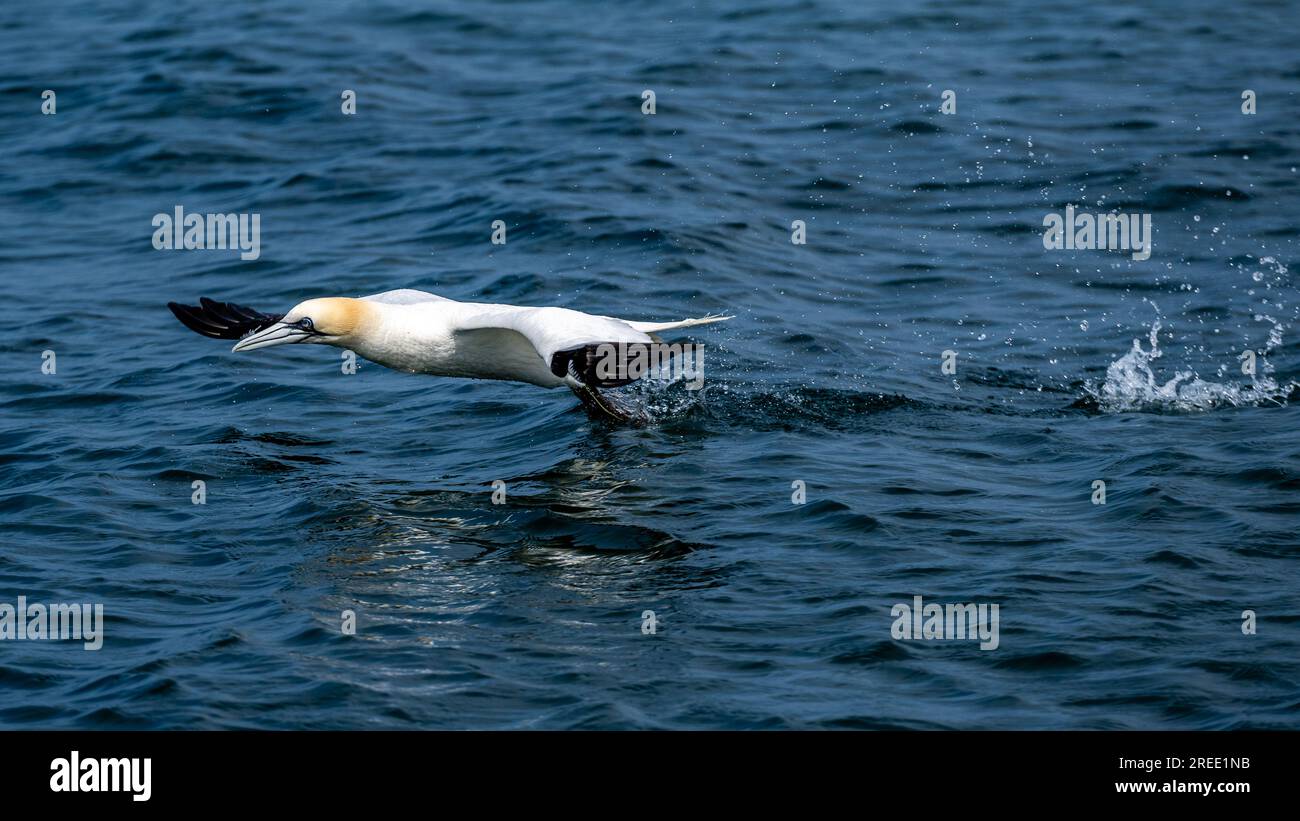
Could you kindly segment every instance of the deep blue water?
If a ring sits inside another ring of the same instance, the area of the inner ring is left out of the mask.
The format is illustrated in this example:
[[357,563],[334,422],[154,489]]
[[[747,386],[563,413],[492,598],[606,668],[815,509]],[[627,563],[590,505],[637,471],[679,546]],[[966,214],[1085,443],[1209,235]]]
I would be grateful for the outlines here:
[[[103,602],[104,648],[86,652],[78,642],[0,641],[0,726],[12,728],[1223,728],[1300,726],[1299,392],[1300,70],[1295,3],[1038,4],[755,2],[610,4],[555,2],[342,5],[310,2],[9,5],[0,10],[0,423],[0,601]],[[399,374],[369,363],[345,376],[336,349],[315,347],[236,354],[177,325],[163,304],[209,296],[279,312],[310,296],[365,294],[407,286],[466,300],[561,306],[642,320],[730,312],[736,319],[692,335],[707,347],[704,396],[661,385],[633,393],[657,421],[639,430],[591,422],[567,392]],[[1043,249],[1042,218],[1066,207],[1152,214],[1153,255]],[[927,601],[999,603],[1001,645],[893,640],[891,607],[919,595]],[[188,211],[260,213],[262,254],[153,250],[151,218],[180,204]],[[1253,380],[1236,357],[1249,347],[1260,357]],[[356,116],[340,113],[342,89],[358,92]],[[57,91],[57,114],[40,113],[42,90]],[[1257,114],[1240,112],[1242,90],[1257,92]],[[489,243],[496,219],[508,224],[507,245]],[[789,241],[795,219],[807,222],[807,245]],[[207,482],[207,504],[191,504],[193,480]],[[506,481],[507,504],[491,504],[492,481]],[[642,90],[656,91],[656,114],[641,114]],[[956,114],[938,111],[945,89],[956,91]],[[343,610],[357,613],[357,635],[341,632]],[[57,374],[41,373],[43,350],[57,353]],[[1245,609],[1256,611],[1258,634],[1241,632]],[[941,373],[943,351],[957,352],[957,373]],[[1092,504],[1094,480],[1107,482],[1107,504]],[[655,635],[641,633],[643,610],[659,618]]]

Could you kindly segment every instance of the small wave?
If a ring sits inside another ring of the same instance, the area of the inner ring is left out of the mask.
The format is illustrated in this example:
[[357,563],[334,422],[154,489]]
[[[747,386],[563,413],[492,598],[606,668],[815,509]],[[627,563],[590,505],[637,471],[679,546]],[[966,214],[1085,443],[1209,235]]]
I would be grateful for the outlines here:
[[772,390],[754,390],[722,382],[711,382],[702,389],[690,389],[691,379],[643,379],[619,392],[620,406],[653,426],[669,428],[712,428],[718,425],[756,430],[790,430],[801,429],[840,430],[870,426],[870,414],[921,403],[902,395],[803,386]]

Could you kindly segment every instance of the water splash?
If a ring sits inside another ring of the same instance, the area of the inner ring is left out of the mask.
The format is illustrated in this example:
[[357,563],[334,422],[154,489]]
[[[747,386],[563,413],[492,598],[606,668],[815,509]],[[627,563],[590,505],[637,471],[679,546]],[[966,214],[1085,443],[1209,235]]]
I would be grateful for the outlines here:
[[1179,370],[1167,381],[1160,381],[1152,369],[1152,363],[1163,356],[1158,337],[1162,324],[1158,306],[1146,299],[1158,311],[1147,337],[1150,348],[1144,349],[1141,339],[1133,339],[1132,350],[1109,365],[1104,381],[1099,385],[1086,385],[1085,389],[1103,412],[1162,411],[1202,411],[1223,407],[1270,405],[1285,405],[1288,397],[1300,384],[1292,382],[1284,386],[1276,382],[1274,365],[1268,360],[1268,355],[1281,346],[1285,324],[1266,314],[1254,314],[1255,322],[1269,322],[1271,326],[1265,348],[1255,354],[1255,366],[1250,383],[1216,382],[1202,379],[1192,370]]
[[693,357],[677,356],[668,361],[661,363],[659,368],[649,373],[643,378],[618,390],[615,400],[623,412],[645,424],[652,424],[680,417],[703,405],[709,382],[703,378],[702,369]]

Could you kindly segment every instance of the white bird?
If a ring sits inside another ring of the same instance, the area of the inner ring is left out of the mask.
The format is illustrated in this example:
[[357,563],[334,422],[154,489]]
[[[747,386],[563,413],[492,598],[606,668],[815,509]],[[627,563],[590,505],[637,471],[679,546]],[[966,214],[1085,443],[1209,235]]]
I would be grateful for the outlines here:
[[731,319],[718,315],[668,322],[638,322],[593,315],[563,308],[460,302],[417,290],[401,289],[359,298],[330,297],[305,300],[283,315],[267,314],[239,305],[201,298],[199,307],[167,303],[174,315],[191,330],[210,338],[239,340],[232,350],[237,352],[295,343],[327,344],[350,350],[367,359],[395,370],[443,376],[519,381],[547,388],[569,386],[590,412],[631,422],[627,412],[611,404],[596,388],[624,386],[639,377],[599,359],[615,349],[623,357],[644,352],[647,347],[662,343],[655,333]]

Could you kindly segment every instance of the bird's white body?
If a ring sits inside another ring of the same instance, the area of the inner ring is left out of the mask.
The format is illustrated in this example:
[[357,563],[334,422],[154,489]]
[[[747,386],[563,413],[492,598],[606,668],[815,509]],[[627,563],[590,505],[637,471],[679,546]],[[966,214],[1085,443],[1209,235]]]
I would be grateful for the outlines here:
[[[529,319],[539,323],[576,325],[574,321],[588,315],[557,308],[521,308],[514,306],[459,302],[443,299],[403,302],[366,298],[375,317],[365,333],[357,334],[351,348],[362,357],[395,370],[441,376],[512,380],[549,388],[565,386],[565,379],[554,375],[528,338],[509,326]],[[491,316],[498,327],[470,327],[485,316]]]

